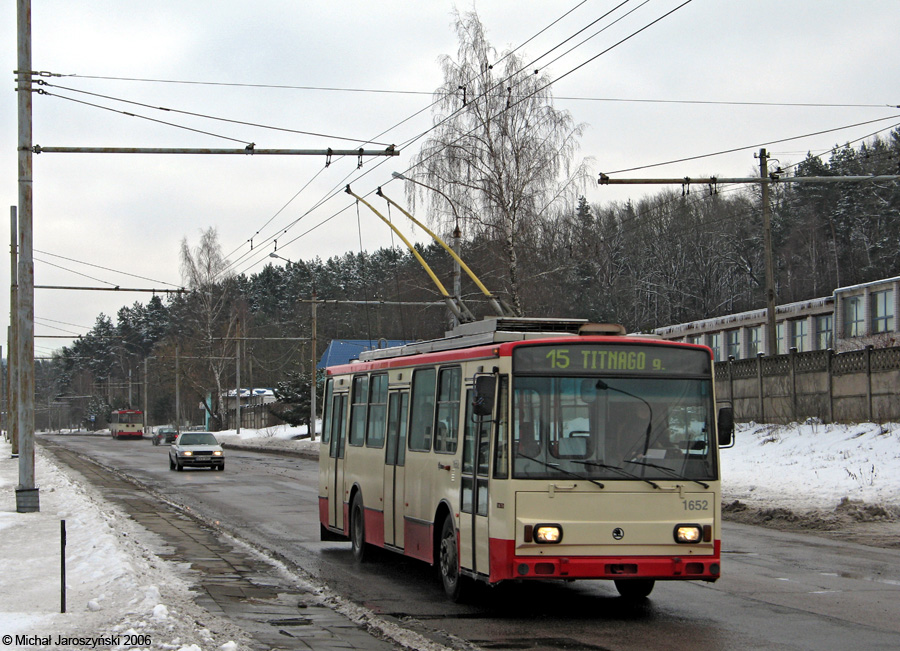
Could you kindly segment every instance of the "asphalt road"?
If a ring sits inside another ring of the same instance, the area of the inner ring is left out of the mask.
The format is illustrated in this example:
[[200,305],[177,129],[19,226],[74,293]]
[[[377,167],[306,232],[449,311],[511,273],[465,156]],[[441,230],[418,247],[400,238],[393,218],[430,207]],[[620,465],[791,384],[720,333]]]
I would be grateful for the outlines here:
[[227,450],[225,472],[200,469],[171,472],[167,463],[168,446],[152,446],[149,441],[114,441],[108,437],[68,435],[41,435],[121,472],[176,503],[183,504],[230,533],[282,557],[342,595],[395,622],[441,641],[446,633],[484,649],[636,649],[710,650],[753,649],[900,649],[900,553],[896,551],[730,523],[724,526],[722,577],[716,584],[686,582],[658,583],[649,600],[636,605],[621,600],[610,582],[590,581],[561,584],[514,584],[478,591],[473,602],[462,605],[446,602],[433,568],[389,553],[378,554],[375,561],[360,566],[353,563],[348,543],[319,542],[316,463],[297,457]]

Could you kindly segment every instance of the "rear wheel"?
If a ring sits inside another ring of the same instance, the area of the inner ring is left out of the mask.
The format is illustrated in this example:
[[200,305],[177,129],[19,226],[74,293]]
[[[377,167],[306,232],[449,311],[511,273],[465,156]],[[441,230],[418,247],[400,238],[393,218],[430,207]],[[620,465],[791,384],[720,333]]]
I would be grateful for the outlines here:
[[624,579],[614,581],[617,590],[623,598],[634,600],[644,599],[651,593],[655,585],[655,581],[650,579]]
[[358,563],[366,562],[369,556],[367,545],[365,541],[365,532],[364,511],[361,496],[357,493],[354,497],[351,505],[350,514],[350,531],[351,547],[354,558]]
[[443,522],[439,548],[439,566],[440,576],[445,593],[454,602],[459,602],[464,600],[468,592],[468,580],[460,574],[457,538],[452,516],[448,515]]

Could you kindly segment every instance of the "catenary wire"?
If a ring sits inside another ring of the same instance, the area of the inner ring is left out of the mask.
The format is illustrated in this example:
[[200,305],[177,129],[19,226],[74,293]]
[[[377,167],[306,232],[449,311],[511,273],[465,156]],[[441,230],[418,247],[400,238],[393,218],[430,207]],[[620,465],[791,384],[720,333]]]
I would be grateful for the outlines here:
[[53,85],[42,81],[35,82],[45,86],[83,94],[104,99],[156,110],[228,123],[233,124],[283,132],[337,140],[342,140],[359,143],[378,145],[388,147],[391,143],[380,143],[357,138],[352,138],[315,132],[292,129],[220,117],[182,110],[153,105],[72,88]]

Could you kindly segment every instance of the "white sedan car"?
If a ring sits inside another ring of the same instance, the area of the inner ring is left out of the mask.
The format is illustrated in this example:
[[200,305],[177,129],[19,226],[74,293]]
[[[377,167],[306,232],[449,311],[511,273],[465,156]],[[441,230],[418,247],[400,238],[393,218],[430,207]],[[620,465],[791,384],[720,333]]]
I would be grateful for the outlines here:
[[224,451],[216,438],[211,432],[202,432],[191,431],[181,433],[169,449],[170,470],[182,471],[185,466],[196,467],[207,467],[219,470],[224,470]]

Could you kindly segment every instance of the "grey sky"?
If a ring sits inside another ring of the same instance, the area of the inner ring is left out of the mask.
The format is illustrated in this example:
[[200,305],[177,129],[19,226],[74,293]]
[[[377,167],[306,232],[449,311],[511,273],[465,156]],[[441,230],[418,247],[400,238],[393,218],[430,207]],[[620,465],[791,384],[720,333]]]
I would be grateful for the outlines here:
[[[619,176],[753,175],[755,152],[763,145],[784,165],[900,122],[900,67],[896,62],[896,36],[900,31],[900,7],[896,1],[695,1],[554,84],[555,103],[587,126],[580,155],[593,159],[593,172],[621,170],[743,146],[738,153],[630,172]],[[80,77],[42,78],[51,84],[194,113],[354,139],[401,143],[429,128],[432,116],[427,110],[386,134],[381,133],[426,107],[441,79],[438,56],[457,52],[451,10],[468,10],[472,4],[447,2],[382,2],[213,1],[33,0],[33,68]],[[259,272],[278,238],[278,254],[293,260],[337,254],[391,245],[390,231],[343,192],[313,208],[348,181],[362,195],[380,186],[401,202],[404,190],[390,173],[407,169],[415,144],[393,159],[341,160],[324,170],[323,158],[43,154],[35,157],[35,282],[40,285],[151,287],[179,286],[178,252],[182,237],[196,244],[201,230],[214,225],[237,272]],[[240,143],[167,126],[53,97],[34,97],[34,143],[45,146],[192,147],[243,147]],[[523,47],[528,61],[534,60],[619,3],[595,1],[481,0],[475,6],[497,51],[520,45],[574,6],[578,9]],[[149,295],[37,290],[35,299],[36,335],[85,333],[100,311],[114,318],[119,306],[148,301]],[[355,148],[356,142],[266,130],[154,110],[48,87],[46,91],[271,148]],[[0,22],[0,44],[8,82],[0,101],[0,192],[7,206],[16,204],[15,2],[6,2]],[[560,77],[682,3],[675,0],[636,0],[550,56],[554,57],[632,8],[632,14],[545,69],[553,79]],[[659,187],[601,188],[592,182],[582,191],[591,203],[638,197],[658,191]],[[793,106],[624,102],[610,99],[875,106]],[[892,116],[885,121],[780,144],[774,141]],[[101,80],[89,76],[213,82],[245,86]],[[384,93],[254,87],[250,85],[392,90]],[[38,357],[68,342],[37,338]],[[53,257],[61,256],[140,276],[135,278]],[[0,284],[9,287],[8,263],[0,264]],[[421,240],[406,222],[403,231]]]

